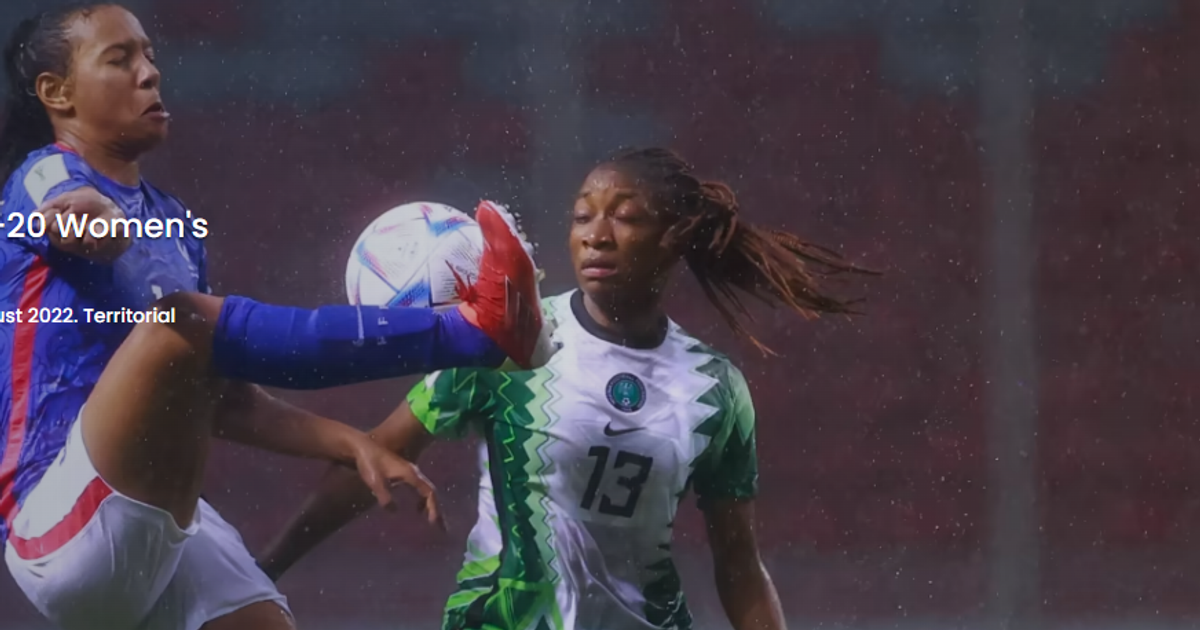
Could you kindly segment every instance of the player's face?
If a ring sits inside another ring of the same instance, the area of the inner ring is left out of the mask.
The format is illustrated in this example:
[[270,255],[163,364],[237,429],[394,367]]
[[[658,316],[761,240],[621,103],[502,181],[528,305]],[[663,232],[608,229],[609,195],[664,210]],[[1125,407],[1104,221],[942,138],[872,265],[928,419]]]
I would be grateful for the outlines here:
[[77,17],[70,27],[70,36],[75,45],[72,62],[72,71],[65,90],[81,132],[92,136],[95,140],[138,153],[151,149],[166,137],[169,117],[160,99],[160,74],[155,65],[153,48],[140,23],[130,12],[118,7],[103,7],[86,16]]
[[656,209],[636,182],[623,173],[610,167],[602,166],[593,171],[586,179],[575,202],[569,236],[569,243],[578,284],[584,292],[594,296],[602,293],[618,299],[622,294],[635,299],[657,290],[677,258],[663,246],[663,238],[670,225],[666,216]]

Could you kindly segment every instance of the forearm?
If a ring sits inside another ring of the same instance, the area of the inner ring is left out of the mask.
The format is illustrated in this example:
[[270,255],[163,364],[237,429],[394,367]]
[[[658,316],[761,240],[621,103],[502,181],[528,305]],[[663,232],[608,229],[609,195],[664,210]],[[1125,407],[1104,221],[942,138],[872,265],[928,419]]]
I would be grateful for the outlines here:
[[[349,471],[338,467],[332,467],[297,514],[263,552],[260,562],[267,574],[276,579],[318,545],[372,507],[375,502],[370,491],[360,479]],[[430,439],[428,434],[412,416],[406,405],[402,406],[370,434],[372,440],[386,449],[402,455],[412,462],[416,462]]]
[[224,401],[213,432],[219,438],[287,455],[331,461],[335,463],[319,488],[262,559],[262,568],[273,578],[277,578],[284,570],[327,537],[374,503],[372,492],[351,468],[355,461],[351,444],[357,430],[345,425],[313,414],[271,397],[257,386],[234,382]]
[[282,454],[313,459],[320,459],[352,467],[355,461],[353,443],[359,432],[348,425],[325,418],[290,405],[269,395],[259,387],[244,383],[231,383],[213,426],[215,437]]
[[336,466],[330,469],[296,515],[269,545],[261,560],[262,567],[274,580],[326,539],[370,509],[375,503],[371,492],[352,471]]
[[779,596],[767,571],[760,561],[755,557],[751,559],[741,558],[718,566],[716,577],[719,596],[728,618],[735,630],[786,630],[786,625]]

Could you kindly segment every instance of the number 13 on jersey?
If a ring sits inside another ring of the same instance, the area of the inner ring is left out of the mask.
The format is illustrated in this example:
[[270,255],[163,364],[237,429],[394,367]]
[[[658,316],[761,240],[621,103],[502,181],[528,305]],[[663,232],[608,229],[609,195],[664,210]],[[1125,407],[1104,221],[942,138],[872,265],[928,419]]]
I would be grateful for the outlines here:
[[[654,458],[622,450],[615,451],[615,457],[612,449],[607,446],[593,446],[587,455],[594,460],[594,466],[580,505],[586,511],[592,511],[594,507],[600,514],[624,518],[632,518],[654,465]],[[600,494],[600,487],[607,478],[612,478],[614,483],[624,490],[623,496],[611,496],[607,493]]]

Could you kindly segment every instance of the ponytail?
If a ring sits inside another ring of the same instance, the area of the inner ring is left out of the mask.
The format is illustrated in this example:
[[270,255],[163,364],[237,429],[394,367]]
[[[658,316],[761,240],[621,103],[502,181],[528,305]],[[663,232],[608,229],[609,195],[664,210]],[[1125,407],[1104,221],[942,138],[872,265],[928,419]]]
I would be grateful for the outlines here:
[[6,181],[21,165],[30,153],[55,141],[55,132],[48,113],[37,95],[37,77],[47,72],[66,77],[69,71],[72,49],[67,30],[73,18],[80,15],[85,16],[105,3],[86,3],[47,11],[19,23],[4,48],[3,60],[7,91],[0,130],[0,182]]
[[786,232],[753,225],[743,220],[734,192],[725,183],[701,181],[693,175],[691,166],[677,154],[667,149],[646,149],[621,152],[609,162],[625,168],[633,167],[648,185],[659,186],[654,195],[665,210],[678,218],[666,234],[664,245],[679,250],[709,300],[736,334],[747,338],[764,352],[773,353],[745,330],[742,320],[751,318],[737,291],[742,292],[773,306],[785,306],[807,319],[814,319],[823,313],[860,314],[853,306],[862,300],[841,300],[826,292],[821,279],[843,273],[874,275],[880,274],[846,261],[837,253]]
[[[24,74],[30,64],[28,60],[30,38],[37,29],[38,20],[26,19],[19,24],[5,47],[3,58],[7,92],[5,101],[3,126],[0,130],[0,181],[6,181],[30,152],[36,150],[39,146],[53,141],[53,130],[50,126],[50,121],[36,94],[36,77],[28,77]],[[47,143],[47,130],[50,134]]]

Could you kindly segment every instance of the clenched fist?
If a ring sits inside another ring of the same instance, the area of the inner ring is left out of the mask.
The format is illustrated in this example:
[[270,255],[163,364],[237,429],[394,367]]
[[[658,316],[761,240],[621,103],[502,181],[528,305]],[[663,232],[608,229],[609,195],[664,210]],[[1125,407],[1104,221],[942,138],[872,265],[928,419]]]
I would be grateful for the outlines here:
[[[43,204],[37,211],[44,216],[51,245],[61,251],[102,263],[112,263],[126,251],[132,242],[127,230],[116,230],[113,219],[125,219],[125,213],[110,199],[92,188],[81,188],[63,194]],[[98,219],[107,224],[106,236],[97,238],[91,234],[88,225]],[[83,226],[80,230],[62,228],[74,225]],[[74,214],[77,218],[69,220]]]

